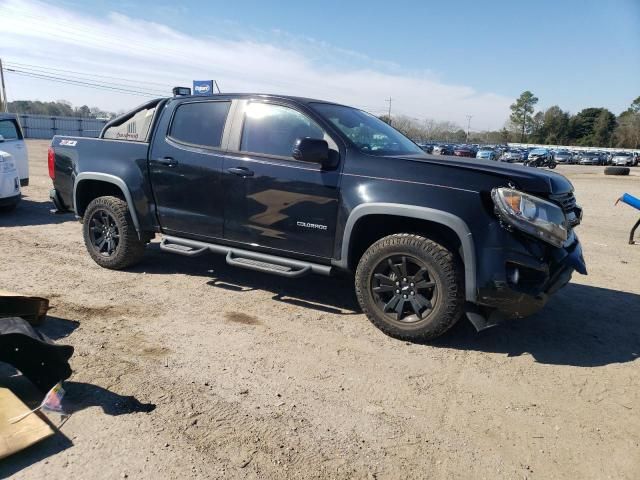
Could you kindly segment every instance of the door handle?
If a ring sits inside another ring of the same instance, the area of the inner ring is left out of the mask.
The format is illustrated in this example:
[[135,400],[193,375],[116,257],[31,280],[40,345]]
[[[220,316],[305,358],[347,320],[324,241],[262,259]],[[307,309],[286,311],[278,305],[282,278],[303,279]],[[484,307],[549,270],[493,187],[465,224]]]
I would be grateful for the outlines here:
[[227,169],[227,172],[243,177],[249,177],[254,175],[254,172],[245,167],[232,167]]
[[156,163],[166,166],[170,167],[174,167],[178,165],[178,161],[171,157],[164,157],[159,159],[155,160]]

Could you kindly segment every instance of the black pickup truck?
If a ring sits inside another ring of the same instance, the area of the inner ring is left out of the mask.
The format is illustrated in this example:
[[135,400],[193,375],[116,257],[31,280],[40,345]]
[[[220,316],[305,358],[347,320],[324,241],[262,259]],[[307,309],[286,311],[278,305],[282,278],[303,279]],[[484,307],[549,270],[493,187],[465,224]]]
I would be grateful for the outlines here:
[[58,211],[72,211],[82,220],[84,239],[89,254],[102,268],[123,269],[141,260],[146,244],[160,233],[160,249],[189,257],[209,252],[224,254],[229,265],[290,277],[347,272],[354,274],[357,299],[369,319],[388,335],[408,340],[426,340],[441,335],[465,314],[479,330],[508,318],[524,317],[542,308],[549,296],[568,282],[574,270],[586,274],[580,243],[574,231],[582,216],[569,180],[553,172],[482,160],[429,155],[395,129],[368,113],[342,105],[304,98],[253,94],[220,94],[208,97],[182,95],[154,100],[108,123],[98,139],[55,136],[48,154],[49,171],[54,187],[50,196]]

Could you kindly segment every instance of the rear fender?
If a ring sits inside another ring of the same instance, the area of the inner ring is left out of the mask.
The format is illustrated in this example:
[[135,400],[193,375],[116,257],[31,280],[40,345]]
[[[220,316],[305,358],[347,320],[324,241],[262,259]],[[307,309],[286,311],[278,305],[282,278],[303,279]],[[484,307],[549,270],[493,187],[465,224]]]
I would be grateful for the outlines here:
[[141,237],[141,232],[139,220],[131,194],[124,180],[116,176],[109,174],[97,172],[81,172],[76,178],[74,184],[73,200],[74,206],[74,210],[78,216],[79,213],[76,193],[79,185],[84,181],[89,180],[96,180],[112,184],[118,187],[121,191],[127,204],[133,222],[139,237]]

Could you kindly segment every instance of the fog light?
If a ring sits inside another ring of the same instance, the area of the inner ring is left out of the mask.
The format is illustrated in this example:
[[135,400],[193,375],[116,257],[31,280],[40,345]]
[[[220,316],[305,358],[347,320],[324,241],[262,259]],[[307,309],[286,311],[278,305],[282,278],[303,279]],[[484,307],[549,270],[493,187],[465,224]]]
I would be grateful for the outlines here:
[[510,283],[517,285],[519,281],[520,277],[520,272],[518,268],[516,267],[509,267],[507,270],[507,277]]

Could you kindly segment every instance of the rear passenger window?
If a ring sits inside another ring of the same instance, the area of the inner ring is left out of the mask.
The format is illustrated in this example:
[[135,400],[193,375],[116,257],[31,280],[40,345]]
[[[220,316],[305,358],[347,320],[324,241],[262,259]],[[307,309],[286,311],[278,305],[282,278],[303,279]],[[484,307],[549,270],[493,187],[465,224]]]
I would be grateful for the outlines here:
[[143,109],[112,124],[104,130],[103,138],[110,139],[124,140],[138,142],[146,142],[156,107],[155,105],[151,107]]
[[20,138],[16,124],[13,120],[0,120],[0,133],[4,138],[6,140],[15,140]]
[[195,145],[216,148],[221,146],[222,136],[226,120],[230,105],[230,102],[193,102],[191,103],[184,103],[177,107],[171,126],[169,136],[178,142]]

